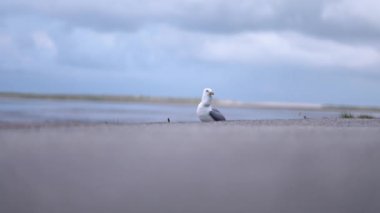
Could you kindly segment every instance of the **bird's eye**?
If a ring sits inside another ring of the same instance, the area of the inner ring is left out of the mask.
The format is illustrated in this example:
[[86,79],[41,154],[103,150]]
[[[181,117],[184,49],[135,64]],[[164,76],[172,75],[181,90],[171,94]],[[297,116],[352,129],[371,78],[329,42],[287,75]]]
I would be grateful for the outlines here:
[[206,92],[209,92],[209,90],[206,90]]

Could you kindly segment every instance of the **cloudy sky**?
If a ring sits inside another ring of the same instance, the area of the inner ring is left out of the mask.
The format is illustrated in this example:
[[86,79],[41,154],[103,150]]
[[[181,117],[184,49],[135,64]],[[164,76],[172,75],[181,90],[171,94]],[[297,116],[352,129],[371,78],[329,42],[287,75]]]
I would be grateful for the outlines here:
[[0,8],[0,91],[10,91],[56,93],[115,94],[198,97],[204,87],[213,87],[218,98],[248,101],[260,101],[347,104],[362,105],[380,105],[380,0],[308,0],[139,0],[68,0],[62,1],[40,0],[1,0]]

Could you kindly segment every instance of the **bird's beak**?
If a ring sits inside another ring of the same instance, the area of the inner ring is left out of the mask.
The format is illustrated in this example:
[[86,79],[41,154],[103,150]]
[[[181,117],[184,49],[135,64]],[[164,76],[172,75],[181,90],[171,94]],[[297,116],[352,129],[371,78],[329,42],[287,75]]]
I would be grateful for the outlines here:
[[209,92],[210,97],[211,96],[214,95],[214,92]]

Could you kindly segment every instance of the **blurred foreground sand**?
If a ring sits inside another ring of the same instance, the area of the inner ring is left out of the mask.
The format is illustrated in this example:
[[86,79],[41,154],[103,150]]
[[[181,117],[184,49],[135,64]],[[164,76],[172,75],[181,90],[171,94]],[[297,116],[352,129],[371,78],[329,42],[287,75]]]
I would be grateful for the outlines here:
[[332,212],[380,212],[380,119],[362,120],[321,119],[317,120],[240,121],[218,123],[176,123],[119,125],[113,124],[79,125],[47,125],[3,126],[0,130],[0,212],[66,212],[70,213],[79,212],[154,212],[171,213],[194,212],[217,213],[258,212]]

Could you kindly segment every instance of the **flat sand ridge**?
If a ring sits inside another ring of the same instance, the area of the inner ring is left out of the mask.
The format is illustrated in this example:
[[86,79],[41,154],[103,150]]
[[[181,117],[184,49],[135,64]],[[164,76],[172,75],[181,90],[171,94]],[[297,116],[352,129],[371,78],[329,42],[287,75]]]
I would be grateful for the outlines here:
[[380,127],[378,119],[362,120],[352,119],[327,119],[311,120],[244,121],[235,121],[216,123],[176,123],[126,124],[64,124],[3,128],[0,132],[0,183],[1,199],[0,212],[100,212],[163,212],[167,213],[190,212],[224,213],[237,212],[308,212],[341,213],[360,212],[374,213],[380,212]]
[[0,130],[38,128],[75,127],[85,127],[106,126],[110,127],[115,126],[135,127],[154,126],[157,128],[161,126],[180,127],[184,129],[187,125],[187,128],[213,126],[214,128],[227,127],[244,127],[265,126],[270,127],[281,126],[291,126],[306,127],[310,126],[331,127],[380,127],[380,119],[350,119],[328,118],[323,119],[289,119],[267,120],[255,120],[215,122],[208,123],[192,122],[174,122],[170,123],[164,122],[140,123],[106,122],[95,122],[73,121],[64,121],[34,122],[24,123],[0,122]]

